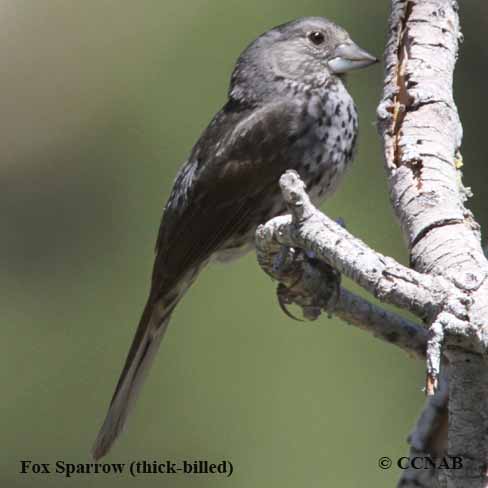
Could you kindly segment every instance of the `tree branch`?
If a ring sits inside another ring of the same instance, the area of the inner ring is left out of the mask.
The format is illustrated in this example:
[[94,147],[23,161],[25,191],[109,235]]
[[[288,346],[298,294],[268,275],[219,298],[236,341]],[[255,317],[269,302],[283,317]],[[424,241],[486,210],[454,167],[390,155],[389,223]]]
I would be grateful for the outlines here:
[[371,333],[376,337],[403,349],[414,357],[421,359],[425,359],[426,351],[426,343],[428,334],[425,328],[407,320],[399,315],[386,310],[343,288],[341,288],[340,298],[334,308],[334,314],[349,324]]
[[286,252],[284,247],[276,240],[263,237],[268,233],[268,229],[262,228],[257,234],[256,245],[258,261],[263,270],[274,279],[284,284],[291,290],[294,297],[294,302],[302,308],[304,316],[313,320],[322,312],[333,314],[347,323],[358,327],[389,343],[393,344],[418,358],[425,359],[428,335],[425,328],[409,321],[401,316],[372,303],[364,298],[341,287],[337,296],[331,305],[328,283],[328,277],[321,267],[315,265],[307,260],[298,260]]
[[[410,446],[409,459],[416,458],[428,458],[439,461],[446,455],[447,443],[448,411],[447,412],[448,398],[448,387],[446,375],[442,375],[439,383],[439,387],[435,395],[428,397],[425,405],[414,429],[408,439]],[[410,465],[402,474],[397,487],[402,488],[427,487],[437,488],[440,484],[437,478],[440,472],[433,467],[429,467],[429,469],[415,469]]]
[[[436,417],[428,413],[440,396],[448,401],[448,455],[462,457],[462,469],[444,470],[441,482],[446,487],[479,487],[488,485],[488,369],[485,364],[488,345],[488,262],[481,247],[479,227],[472,214],[463,205],[470,193],[461,182],[462,157],[460,151],[462,129],[452,92],[452,83],[460,33],[457,4],[455,0],[392,0],[392,12],[389,23],[389,38],[386,50],[386,77],[383,97],[378,109],[378,127],[384,143],[384,154],[392,204],[407,242],[413,269],[407,268],[375,251],[317,210],[310,202],[303,183],[295,172],[289,170],[280,180],[281,190],[292,216],[278,217],[259,227],[256,233],[258,258],[263,269],[286,286],[307,317],[315,318],[320,310],[331,311],[331,289],[323,263],[333,267],[384,302],[395,305],[416,315],[430,327],[426,349],[427,365],[427,393],[434,395],[439,377],[446,376],[449,393],[446,397],[444,386],[430,399],[417,427],[415,439],[435,428]],[[353,307],[358,304],[342,288],[335,299],[335,312],[372,331],[366,319]],[[402,346],[423,355],[424,347],[406,340],[406,326],[395,316],[387,316],[402,339]],[[375,327],[380,336],[387,338],[386,326],[378,320],[375,310]],[[422,337],[416,326],[409,324]]]
[[[322,260],[329,262],[359,283],[365,283],[369,286],[368,290],[394,304],[403,304],[407,302],[408,309],[422,316],[430,310],[440,306],[444,292],[441,284],[433,283],[429,276],[421,276],[387,258],[376,253],[314,207],[305,191],[304,185],[295,172],[289,170],[280,180],[285,199],[294,217],[278,217],[259,227],[256,233],[256,245],[258,262],[266,273],[293,290],[296,303],[303,308],[305,317],[315,319],[320,311],[333,313],[347,322],[370,332],[377,337],[394,344],[418,357],[425,357],[427,341],[427,330],[342,288],[331,307],[328,281],[323,270],[306,260],[297,260],[293,254],[287,254],[287,248],[297,247],[313,253]],[[356,268],[360,259],[370,267]],[[321,230],[328,240],[323,242],[317,234]],[[314,235],[314,240],[308,239],[308,235]],[[416,295],[420,298],[416,301],[411,298]],[[359,275],[353,272],[359,268]]]
[[392,12],[389,23],[389,39],[386,50],[386,77],[383,98],[378,109],[379,127],[384,143],[384,152],[392,204],[409,246],[412,266],[419,272],[445,277],[465,296],[455,317],[441,314],[433,320],[438,341],[432,341],[432,352],[439,353],[439,339],[444,354],[449,360],[449,419],[448,452],[450,456],[461,455],[464,461],[462,469],[445,471],[447,486],[485,486],[487,479],[488,445],[487,438],[488,378],[485,361],[487,338],[486,318],[488,314],[488,265],[480,244],[479,227],[463,204],[470,192],[461,183],[462,158],[460,152],[462,129],[452,91],[453,73],[461,37],[457,2],[452,0],[392,0]]
[[284,199],[292,215],[277,217],[257,229],[256,236],[257,247],[262,250],[271,241],[287,247],[297,247],[314,254],[318,259],[329,264],[381,300],[407,310],[422,318],[435,316],[442,308],[448,294],[456,292],[448,281],[441,278],[419,273],[403,266],[392,259],[374,251],[360,240],[351,235],[348,231],[315,208],[306,193],[304,184],[295,171],[289,170],[281,177],[280,182]]

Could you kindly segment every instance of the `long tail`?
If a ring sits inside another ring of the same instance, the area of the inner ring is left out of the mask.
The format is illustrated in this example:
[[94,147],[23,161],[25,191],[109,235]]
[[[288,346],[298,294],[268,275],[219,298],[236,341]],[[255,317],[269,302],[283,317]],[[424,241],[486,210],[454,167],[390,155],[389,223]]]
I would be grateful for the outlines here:
[[114,442],[123,430],[128,416],[132,410],[148,371],[159,348],[163,336],[166,330],[173,310],[182,295],[168,304],[164,304],[160,301],[156,302],[149,299],[146,305],[126,360],[124,367],[119,379],[104,421],[92,449],[92,455],[95,461],[107,454]]

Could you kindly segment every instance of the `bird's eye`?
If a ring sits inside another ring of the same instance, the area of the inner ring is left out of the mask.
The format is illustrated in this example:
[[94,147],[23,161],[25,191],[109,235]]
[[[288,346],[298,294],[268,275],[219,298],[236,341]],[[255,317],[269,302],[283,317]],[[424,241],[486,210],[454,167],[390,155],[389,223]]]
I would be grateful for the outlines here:
[[308,37],[311,42],[316,45],[320,45],[321,44],[325,41],[325,37],[323,33],[319,31],[315,31],[310,33],[309,33]]

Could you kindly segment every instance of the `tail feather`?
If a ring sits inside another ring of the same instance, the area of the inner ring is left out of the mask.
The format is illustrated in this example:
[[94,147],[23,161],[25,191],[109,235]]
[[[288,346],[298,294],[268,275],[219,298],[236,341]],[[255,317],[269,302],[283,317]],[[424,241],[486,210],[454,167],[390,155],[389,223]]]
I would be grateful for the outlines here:
[[176,303],[172,303],[171,306],[161,307],[161,303],[155,303],[149,300],[145,308],[126,360],[125,364],[114,393],[106,416],[92,449],[92,456],[96,461],[107,454],[114,442],[123,430],[128,416],[132,410],[141,388],[160,345],[163,336],[167,328],[171,315]]

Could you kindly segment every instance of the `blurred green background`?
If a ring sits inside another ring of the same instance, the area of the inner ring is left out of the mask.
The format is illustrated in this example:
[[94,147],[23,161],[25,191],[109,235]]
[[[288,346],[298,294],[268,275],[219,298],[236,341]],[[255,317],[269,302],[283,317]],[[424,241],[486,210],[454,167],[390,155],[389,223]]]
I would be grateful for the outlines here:
[[[142,1],[106,0],[77,2],[3,0],[0,5],[1,112],[0,203],[1,318],[0,367],[2,373],[0,482],[5,487],[63,487],[69,482],[57,475],[20,476],[20,460],[90,462],[89,450],[103,418],[146,297],[159,218],[176,171],[212,115],[224,103],[230,72],[240,51],[263,30],[302,15],[326,15],[343,25],[364,49],[382,55],[390,2],[352,0]],[[187,459],[232,460],[236,472],[231,479],[208,476],[148,476],[134,482],[142,486],[320,487],[393,486],[400,475],[397,469],[382,471],[376,466],[379,456],[399,457],[407,452],[406,438],[423,403],[423,365],[401,352],[333,319],[302,324],[289,320],[277,307],[274,284],[259,270],[253,254],[232,264],[208,267],[177,309],[157,360],[127,430],[105,461]],[[382,87],[382,68],[377,66],[350,76],[349,86],[360,110],[361,133],[358,157],[342,191],[324,206],[329,216],[345,218],[348,228],[378,250],[407,263],[401,236],[389,205],[380,144],[374,127],[375,111]],[[457,71],[456,96],[465,127],[465,182],[476,193],[470,204],[482,225],[487,223],[485,132],[487,58],[486,35],[488,9],[482,1],[463,2],[462,16],[465,38]],[[134,485],[129,476],[81,475],[69,481],[70,486],[102,487]]]

